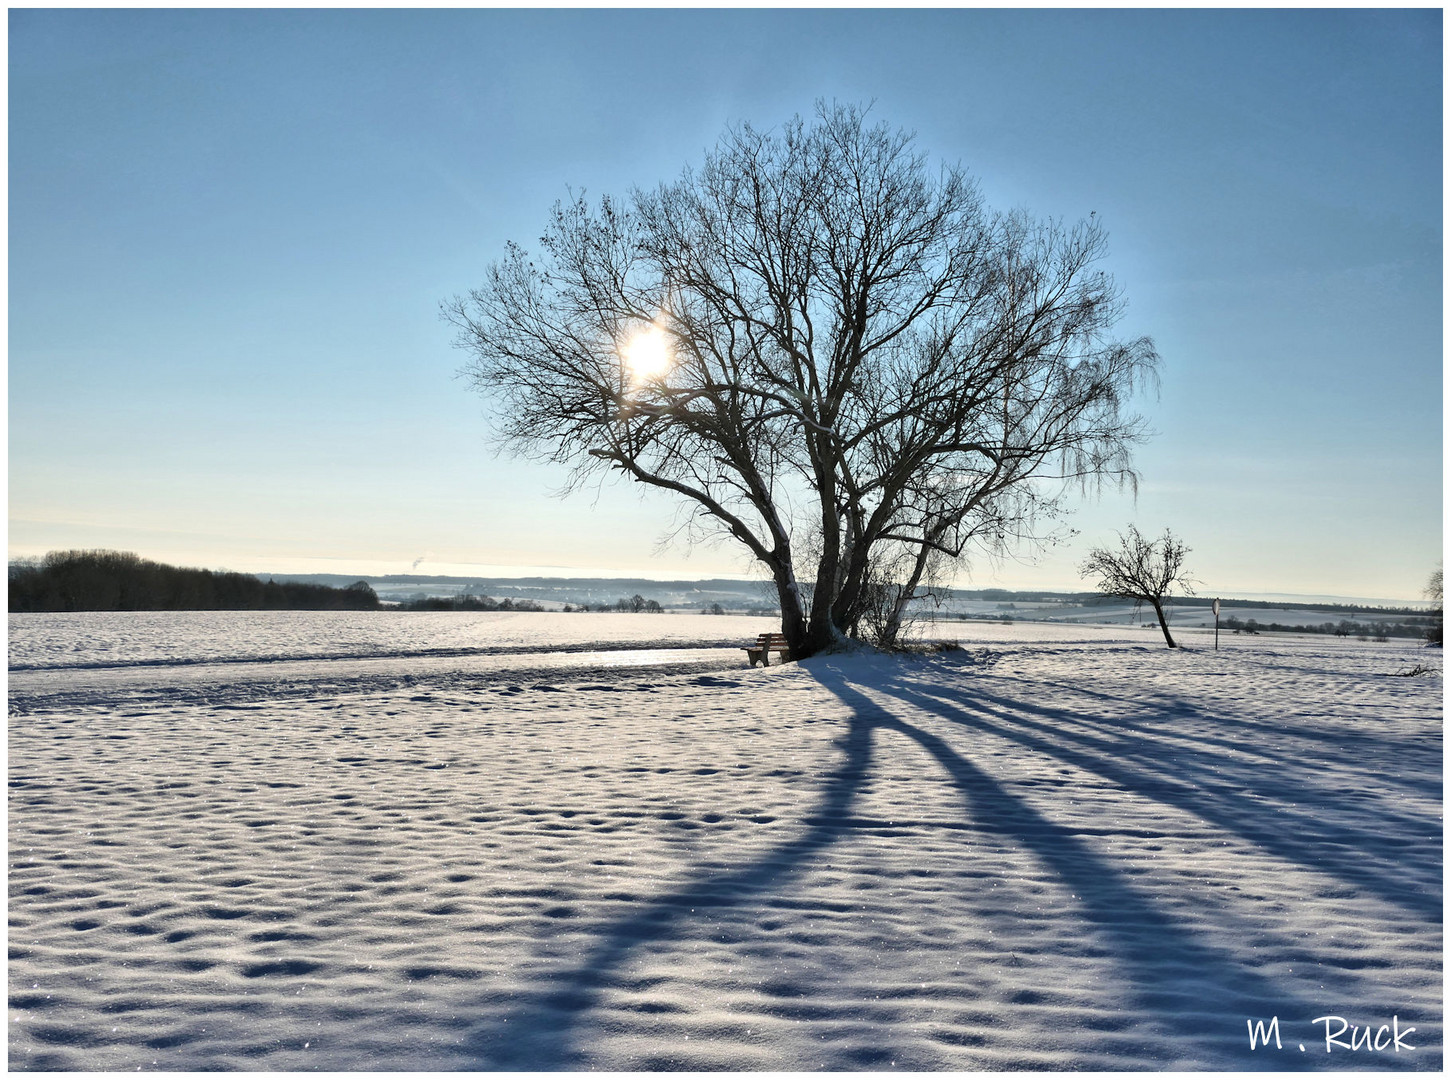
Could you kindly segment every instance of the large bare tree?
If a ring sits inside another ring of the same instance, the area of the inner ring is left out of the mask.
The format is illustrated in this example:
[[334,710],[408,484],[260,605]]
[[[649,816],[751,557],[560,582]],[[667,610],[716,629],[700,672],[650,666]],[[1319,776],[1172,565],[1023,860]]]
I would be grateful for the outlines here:
[[1119,291],[1097,264],[1105,252],[1105,235],[1093,219],[1074,226],[986,209],[975,184],[957,167],[930,168],[906,132],[867,123],[858,107],[818,105],[814,123],[797,118],[772,133],[742,125],[729,129],[701,165],[672,182],[591,205],[580,195],[556,205],[536,257],[511,244],[479,288],[443,306],[471,360],[466,372],[494,404],[502,438],[514,449],[571,465],[576,483],[604,469],[680,496],[693,508],[693,519],[735,538],[767,569],[779,594],[784,632],[797,658],[834,646],[857,627],[882,567],[899,567],[896,624],[933,558],[960,559],[974,545],[1007,549],[1055,512],[1072,485],[1135,482],[1128,453],[1144,432],[1127,401],[1158,364],[1151,341],[1110,336],[1121,310]]
[[1080,567],[1080,575],[1094,579],[1095,588],[1103,595],[1133,600],[1137,604],[1147,603],[1153,608],[1169,649],[1178,647],[1170,632],[1164,606],[1176,588],[1185,595],[1194,595],[1193,584],[1183,566],[1190,549],[1168,529],[1158,540],[1147,539],[1131,524],[1126,534],[1119,534],[1118,549],[1093,548]]

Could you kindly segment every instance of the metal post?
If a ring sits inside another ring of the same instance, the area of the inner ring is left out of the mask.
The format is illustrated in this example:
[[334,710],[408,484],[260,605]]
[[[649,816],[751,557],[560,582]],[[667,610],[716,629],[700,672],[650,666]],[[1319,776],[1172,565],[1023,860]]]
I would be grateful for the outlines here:
[[1215,620],[1215,651],[1218,651],[1219,645],[1219,623],[1220,601],[1217,597],[1213,602],[1212,606]]

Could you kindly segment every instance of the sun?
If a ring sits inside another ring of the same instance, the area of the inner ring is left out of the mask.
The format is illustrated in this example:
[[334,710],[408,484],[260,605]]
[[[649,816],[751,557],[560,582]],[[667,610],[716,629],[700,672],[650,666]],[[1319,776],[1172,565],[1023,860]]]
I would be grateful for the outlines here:
[[634,382],[643,382],[663,375],[671,368],[672,360],[664,332],[659,327],[651,326],[634,335],[620,352]]

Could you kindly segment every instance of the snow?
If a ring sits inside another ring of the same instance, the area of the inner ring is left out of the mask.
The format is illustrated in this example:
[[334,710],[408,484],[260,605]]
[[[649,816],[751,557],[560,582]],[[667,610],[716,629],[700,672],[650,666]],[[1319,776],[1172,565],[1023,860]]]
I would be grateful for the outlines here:
[[634,648],[689,644],[733,645],[742,638],[780,628],[773,620],[754,617],[599,613],[469,612],[383,611],[353,612],[262,611],[116,612],[52,613],[10,616],[10,670],[45,667],[233,661],[485,655],[567,648]]
[[[653,615],[199,613],[10,617],[10,1068],[87,1070],[818,1069],[1440,1069],[1442,1062],[1441,655],[1409,644],[1284,637],[1213,639],[1186,631],[1188,650],[1171,652],[1138,627],[961,624],[965,650],[910,658],[854,654],[749,670],[739,646],[765,628],[762,620]],[[1325,1045],[1339,1023],[1387,1030],[1380,1050]],[[1282,1047],[1250,1049],[1246,1022],[1277,1018]],[[1433,675],[1396,677],[1422,663]]]

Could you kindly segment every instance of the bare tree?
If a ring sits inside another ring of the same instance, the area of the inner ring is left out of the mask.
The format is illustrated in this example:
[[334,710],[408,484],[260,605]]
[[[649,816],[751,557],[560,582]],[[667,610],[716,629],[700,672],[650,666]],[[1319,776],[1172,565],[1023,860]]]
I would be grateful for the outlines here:
[[1426,635],[1429,645],[1440,647],[1443,643],[1443,569],[1438,568],[1429,579],[1423,595],[1434,605],[1432,612],[1434,619],[1428,628]]
[[734,537],[768,570],[780,600],[783,631],[798,658],[838,644],[860,621],[874,566],[903,562],[908,600],[933,554],[959,560],[974,546],[1004,548],[1033,534],[1075,485],[1136,482],[1128,453],[1145,431],[1126,401],[1158,368],[1152,342],[1111,338],[1122,305],[1115,284],[1095,266],[1105,252],[1105,235],[1094,220],[1070,226],[986,210],[975,186],[956,166],[930,170],[907,133],[865,124],[860,108],[818,106],[815,124],[796,118],[773,134],[742,125],[729,130],[701,165],[676,181],[590,206],[582,196],[556,205],[536,259],[512,244],[478,289],[443,306],[471,360],[465,371],[495,406],[504,446],[572,466],[574,485],[609,470],[682,497],[695,509],[690,521]]
[[1145,538],[1130,524],[1127,534],[1119,534],[1119,547],[1115,550],[1094,548],[1079,569],[1081,576],[1096,579],[1095,587],[1101,594],[1151,604],[1169,648],[1178,647],[1171,635],[1163,607],[1175,587],[1187,595],[1194,595],[1193,584],[1182,567],[1189,550],[1167,527],[1162,537],[1154,542]]

